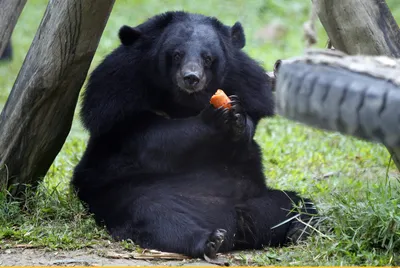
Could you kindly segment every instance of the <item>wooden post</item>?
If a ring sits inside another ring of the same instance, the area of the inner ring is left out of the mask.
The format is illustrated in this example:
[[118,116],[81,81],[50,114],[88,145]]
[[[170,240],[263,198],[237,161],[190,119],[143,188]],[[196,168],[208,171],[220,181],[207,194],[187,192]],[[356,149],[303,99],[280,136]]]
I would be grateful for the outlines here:
[[24,191],[24,184],[36,185],[45,174],[63,145],[71,127],[73,116],[80,90],[83,84],[115,0],[90,1],[84,0],[51,0],[48,5],[40,25],[0,117],[0,189],[8,186],[18,184],[10,191],[14,196]]
[[0,0],[0,55],[2,55],[10,39],[15,26],[22,11],[26,3],[26,0]]
[[[316,5],[317,14],[328,35],[334,48],[351,55],[359,54],[370,55],[384,55],[397,58],[400,57],[400,30],[387,5],[384,0],[312,0],[313,4]],[[400,170],[400,148],[388,148],[398,169]]]

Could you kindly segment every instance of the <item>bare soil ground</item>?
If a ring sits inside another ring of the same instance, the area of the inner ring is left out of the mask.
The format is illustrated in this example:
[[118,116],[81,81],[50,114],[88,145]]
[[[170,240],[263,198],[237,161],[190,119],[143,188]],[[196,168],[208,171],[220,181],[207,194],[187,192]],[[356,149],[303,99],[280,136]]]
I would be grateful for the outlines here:
[[[195,259],[181,258],[178,254],[176,259],[169,255],[166,260],[156,256],[159,254],[146,253],[137,255],[120,247],[111,245],[107,247],[102,246],[76,250],[54,250],[43,248],[16,248],[0,249],[0,266],[152,266],[156,265],[169,266],[218,266],[213,264],[200,259]],[[235,253],[221,256],[217,259],[226,265],[238,265]]]

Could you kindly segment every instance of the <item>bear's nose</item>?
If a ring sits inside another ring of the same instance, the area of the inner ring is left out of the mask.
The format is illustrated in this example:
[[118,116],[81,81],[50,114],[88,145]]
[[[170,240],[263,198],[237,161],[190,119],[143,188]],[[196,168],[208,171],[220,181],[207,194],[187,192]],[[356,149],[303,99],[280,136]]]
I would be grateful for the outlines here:
[[191,87],[196,85],[200,80],[198,76],[194,73],[186,73],[184,76],[184,81],[186,85],[187,86],[191,86]]

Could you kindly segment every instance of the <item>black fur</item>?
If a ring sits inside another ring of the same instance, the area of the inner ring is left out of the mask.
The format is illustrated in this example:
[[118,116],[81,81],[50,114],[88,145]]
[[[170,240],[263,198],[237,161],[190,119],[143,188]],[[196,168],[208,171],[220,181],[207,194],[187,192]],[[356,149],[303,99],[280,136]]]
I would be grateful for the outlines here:
[[[246,44],[242,27],[238,22],[232,27],[225,26],[215,18],[181,12],[168,12],[152,18],[134,28],[125,27],[120,31],[121,45],[107,57],[92,73],[84,95],[81,113],[84,125],[90,131],[90,138],[84,155],[75,170],[72,182],[80,198],[94,215],[98,223],[104,223],[114,239],[131,239],[143,247],[185,254],[195,257],[215,257],[216,253],[242,248],[260,248],[264,246],[277,246],[286,244],[299,227],[294,220],[275,228],[270,229],[298,212],[289,213],[293,202],[297,203],[302,199],[294,192],[284,192],[268,188],[265,183],[260,149],[253,137],[257,124],[261,118],[273,115],[273,100],[268,77],[262,67],[240,50]],[[189,58],[203,64],[206,86],[203,90],[189,94],[177,85],[176,76],[180,70],[179,61]],[[232,98],[232,109],[215,109],[209,103],[209,99],[218,88],[222,89]],[[316,213],[315,209],[308,206],[308,212]],[[213,62],[201,58],[203,54]],[[178,48],[180,57],[174,54]]]

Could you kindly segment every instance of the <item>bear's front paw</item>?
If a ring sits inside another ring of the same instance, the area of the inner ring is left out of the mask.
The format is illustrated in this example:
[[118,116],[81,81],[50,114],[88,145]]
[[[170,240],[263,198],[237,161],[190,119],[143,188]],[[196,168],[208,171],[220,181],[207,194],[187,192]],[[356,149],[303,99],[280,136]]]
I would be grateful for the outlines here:
[[246,115],[238,97],[236,95],[232,95],[228,97],[232,100],[231,101],[230,103],[232,107],[230,108],[228,116],[229,116],[228,123],[230,127],[232,138],[235,141],[239,140],[245,133],[246,129]]
[[211,105],[204,110],[201,115],[204,121],[208,124],[215,126],[218,130],[222,130],[230,138],[234,141],[238,141],[241,137],[242,138],[246,131],[246,115],[244,110],[238,98],[235,94],[228,97],[232,100],[230,102],[231,106],[229,109],[223,107],[215,108]]

